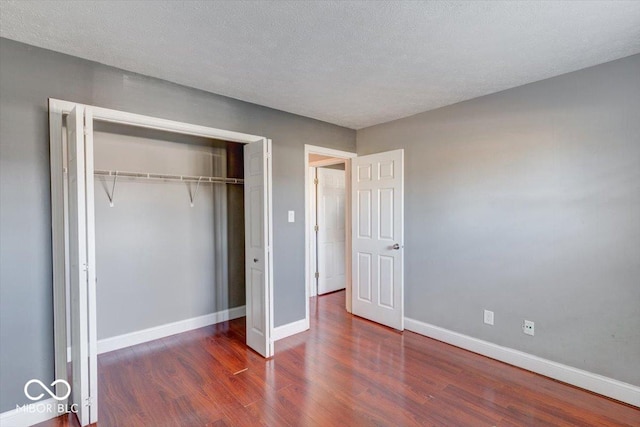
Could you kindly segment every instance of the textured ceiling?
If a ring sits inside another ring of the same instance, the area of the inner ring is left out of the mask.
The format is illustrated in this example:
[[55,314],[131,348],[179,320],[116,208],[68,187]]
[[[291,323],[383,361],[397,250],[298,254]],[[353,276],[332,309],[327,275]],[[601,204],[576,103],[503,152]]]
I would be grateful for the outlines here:
[[110,2],[4,1],[0,3],[0,36],[204,90],[357,129],[598,64],[640,52],[640,1],[466,2],[232,2],[193,1],[167,2],[133,1]]

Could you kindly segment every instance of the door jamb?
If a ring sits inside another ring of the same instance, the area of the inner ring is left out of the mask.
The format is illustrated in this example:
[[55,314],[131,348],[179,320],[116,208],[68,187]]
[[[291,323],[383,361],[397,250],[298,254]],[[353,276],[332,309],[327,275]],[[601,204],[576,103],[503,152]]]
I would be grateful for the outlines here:
[[304,151],[304,173],[305,195],[305,305],[305,317],[306,329],[310,328],[310,316],[309,301],[311,285],[311,268],[312,264],[311,255],[311,222],[310,199],[311,195],[309,177],[309,166],[321,166],[323,161],[314,162],[311,165],[309,161],[309,154],[315,154],[342,159],[340,161],[326,164],[334,164],[344,161],[345,165],[345,189],[346,193],[345,202],[345,231],[346,235],[345,246],[345,250],[346,302],[346,309],[350,314],[351,310],[351,227],[351,159],[357,157],[357,153],[323,147],[305,144]]
[[312,167],[319,167],[330,166],[339,164],[346,163],[346,159],[340,158],[328,158],[330,159],[319,160],[311,162],[309,162],[309,166]]

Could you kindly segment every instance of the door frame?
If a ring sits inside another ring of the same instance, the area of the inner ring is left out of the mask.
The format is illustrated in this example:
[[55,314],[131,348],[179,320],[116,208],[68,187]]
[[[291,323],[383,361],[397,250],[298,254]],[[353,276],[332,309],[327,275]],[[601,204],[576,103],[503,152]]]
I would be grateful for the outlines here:
[[[52,247],[54,332],[55,378],[67,380],[68,376],[66,289],[69,277],[67,271],[66,237],[68,232],[65,222],[65,209],[67,193],[65,186],[64,158],[66,154],[66,147],[63,141],[63,118],[77,106],[90,109],[93,113],[93,120],[145,128],[169,132],[248,144],[261,141],[270,142],[266,137],[225,130],[99,107],[73,102],[48,98],[49,115],[50,165],[51,183]],[[268,252],[266,285],[269,302],[265,308],[269,314],[269,324],[267,329],[269,345],[267,358],[273,356],[273,268],[272,185],[272,155],[268,151],[267,158],[268,167],[266,185],[267,197],[265,201],[269,241],[267,243]],[[58,383],[57,388],[64,387]],[[67,390],[62,390],[61,395]]]
[[309,173],[310,167],[331,164],[335,164],[336,160],[329,160],[329,163],[322,163],[326,161],[309,162],[309,154],[316,154],[341,159],[345,164],[345,231],[346,235],[345,248],[346,264],[345,268],[346,282],[346,298],[345,307],[347,312],[351,313],[351,284],[352,280],[351,269],[351,226],[351,159],[357,157],[357,153],[306,144],[304,150],[304,174],[305,196],[305,286],[305,319],[306,329],[310,328],[310,310],[309,301],[312,282],[311,275],[313,262],[312,257],[314,253],[311,246],[313,241],[311,234],[312,221],[312,215],[310,207],[311,202],[310,175]]

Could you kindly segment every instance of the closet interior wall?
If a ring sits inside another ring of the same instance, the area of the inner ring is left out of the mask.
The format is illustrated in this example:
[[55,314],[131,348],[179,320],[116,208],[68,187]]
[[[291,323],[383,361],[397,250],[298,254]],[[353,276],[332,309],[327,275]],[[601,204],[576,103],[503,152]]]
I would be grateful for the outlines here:
[[[112,176],[95,175],[96,260],[97,284],[97,318],[98,340],[109,338],[242,306],[245,302],[244,256],[244,194],[242,184],[196,183],[118,177],[114,189]],[[102,170],[200,176],[243,177],[243,152],[241,144],[105,123],[96,123],[94,135],[94,162],[96,170]],[[110,207],[109,194],[114,198]]]
[[[227,240],[228,262],[229,298],[232,307],[244,305],[246,300],[245,290],[245,226],[244,185],[227,185]],[[227,168],[226,177],[244,179],[244,166],[243,145],[238,143],[226,142],[226,162]]]

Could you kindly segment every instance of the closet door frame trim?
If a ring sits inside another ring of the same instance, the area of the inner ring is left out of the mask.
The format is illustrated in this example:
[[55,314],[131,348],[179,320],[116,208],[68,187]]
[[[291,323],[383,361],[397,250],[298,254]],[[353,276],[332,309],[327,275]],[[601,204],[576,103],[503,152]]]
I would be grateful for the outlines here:
[[[268,141],[266,137],[225,130],[99,107],[73,102],[49,98],[49,113],[51,192],[53,286],[55,378],[59,379],[68,379],[67,363],[66,286],[66,256],[65,241],[66,235],[64,210],[65,206],[64,170],[64,156],[66,152],[63,142],[63,118],[77,106],[90,109],[95,120],[188,135],[217,139],[246,144],[262,141]],[[272,210],[272,171],[269,167],[267,179],[267,223],[269,228],[268,257],[267,291],[269,295],[269,306],[270,318],[268,331],[271,342],[273,339],[273,255]],[[266,155],[271,156],[270,152]]]

